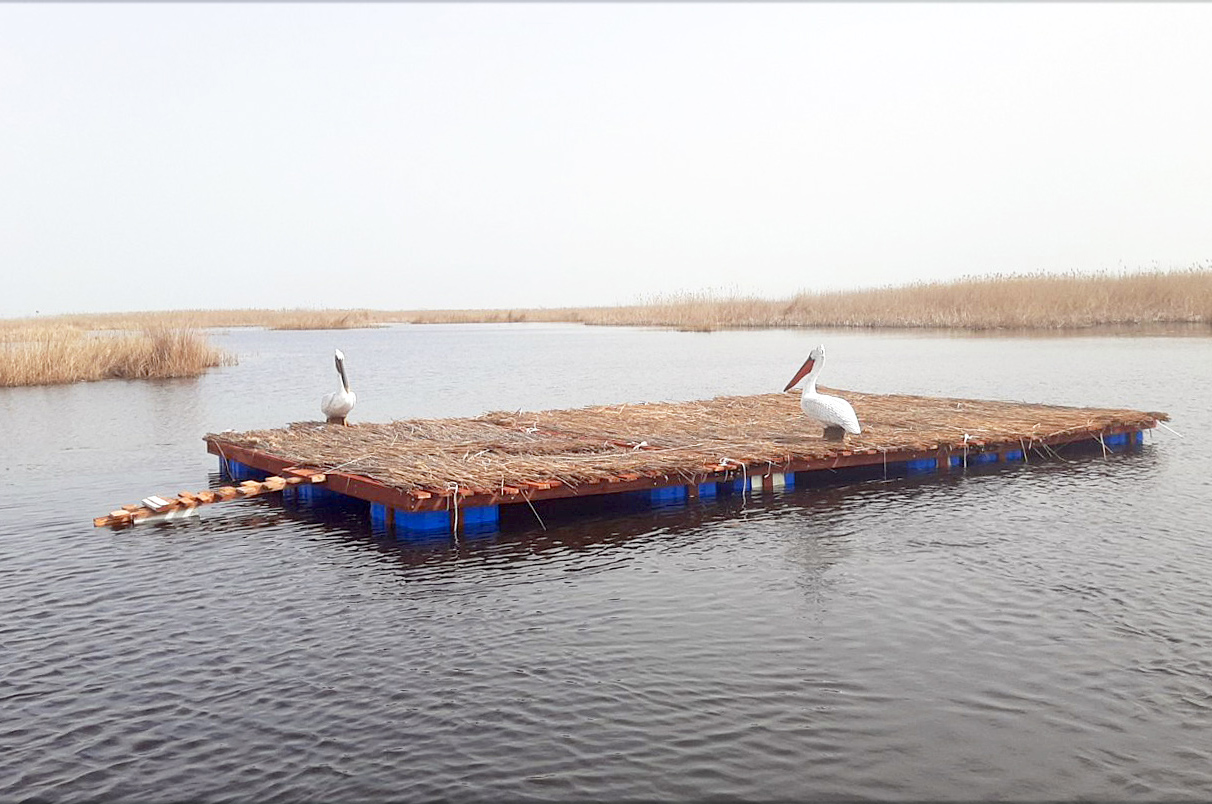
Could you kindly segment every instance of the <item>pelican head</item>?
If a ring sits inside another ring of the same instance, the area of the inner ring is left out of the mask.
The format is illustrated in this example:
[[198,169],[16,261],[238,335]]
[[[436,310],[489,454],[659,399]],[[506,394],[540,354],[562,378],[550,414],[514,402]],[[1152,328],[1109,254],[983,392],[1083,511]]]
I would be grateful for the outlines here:
[[804,363],[784,389],[784,392],[788,391],[801,381],[805,376],[814,375],[824,363],[824,349],[823,345],[819,345],[812,349],[808,357]]

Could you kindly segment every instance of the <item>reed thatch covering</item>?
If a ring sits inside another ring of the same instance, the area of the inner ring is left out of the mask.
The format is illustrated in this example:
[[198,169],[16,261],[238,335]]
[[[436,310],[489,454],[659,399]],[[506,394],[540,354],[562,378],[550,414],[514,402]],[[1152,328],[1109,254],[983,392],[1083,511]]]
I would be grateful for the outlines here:
[[418,419],[344,426],[305,421],[277,429],[207,435],[207,439],[271,453],[302,466],[355,473],[402,490],[450,491],[456,484],[464,492],[483,493],[536,481],[558,481],[570,486],[639,474],[681,477],[690,482],[726,465],[746,464],[752,470],[783,466],[794,460],[822,459],[844,452],[890,452],[964,448],[974,442],[1024,444],[1050,437],[1117,426],[1149,427],[1166,413],[1080,408],[993,401],[836,392],[852,402],[864,430],[843,443],[824,441],[821,426],[804,418],[795,393],[724,397],[694,402],[629,404],[536,412],[491,412],[475,418]]

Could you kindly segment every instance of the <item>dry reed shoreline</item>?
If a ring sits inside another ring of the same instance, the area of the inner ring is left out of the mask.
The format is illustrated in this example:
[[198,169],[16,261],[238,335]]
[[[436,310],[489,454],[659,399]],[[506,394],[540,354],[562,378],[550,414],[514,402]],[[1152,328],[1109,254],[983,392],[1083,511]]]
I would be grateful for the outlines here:
[[1181,323],[1212,324],[1212,268],[1199,267],[1177,271],[1157,271],[1112,275],[1051,274],[1003,275],[857,290],[799,294],[791,298],[770,300],[749,296],[691,292],[657,297],[636,305],[545,308],[423,310],[333,309],[316,310],[264,309],[208,310],[62,315],[38,318],[0,319],[0,332],[31,327],[68,327],[86,330],[135,330],[159,326],[195,328],[260,327],[275,329],[332,329],[366,327],[395,323],[472,323],[565,322],[604,325],[665,326],[697,330],[796,327],[999,329],[1063,329]]
[[[1068,274],[1001,275],[861,290],[806,293],[779,300],[700,293],[682,293],[624,306],[507,309],[394,311],[365,309],[315,310],[200,310],[72,315],[0,320],[0,386],[48,384],[120,377],[152,378],[194,376],[235,359],[210,346],[199,330],[229,327],[262,327],[274,329],[340,329],[391,324],[562,322],[609,326],[658,326],[693,331],[746,328],[921,328],[973,331],[1022,330],[1055,331],[1117,328],[1116,332],[1154,332],[1157,326],[1177,324],[1212,327],[1212,268],[1200,266],[1184,270],[1092,275]],[[98,338],[96,333],[121,330],[142,334]]]
[[235,363],[233,357],[210,345],[205,335],[192,329],[152,326],[136,332],[124,333],[109,332],[93,333],[74,328],[59,326],[10,331],[0,330],[0,387],[61,384],[108,379],[165,379],[198,376],[213,367]]

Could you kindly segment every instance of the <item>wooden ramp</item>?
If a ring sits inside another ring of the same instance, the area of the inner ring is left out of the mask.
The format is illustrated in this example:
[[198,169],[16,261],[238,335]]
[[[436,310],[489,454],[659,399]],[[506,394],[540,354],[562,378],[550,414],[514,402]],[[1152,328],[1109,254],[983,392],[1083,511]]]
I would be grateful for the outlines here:
[[725,397],[695,402],[630,404],[535,412],[494,412],[473,418],[400,420],[389,423],[342,426],[306,421],[278,429],[210,434],[204,438],[231,478],[253,473],[323,476],[322,488],[371,503],[372,519],[404,530],[441,531],[496,523],[499,507],[558,498],[650,491],[654,500],[706,496],[732,489],[759,491],[794,486],[796,474],[879,465],[903,472],[951,471],[979,463],[1027,460],[1052,453],[1058,446],[1086,441],[1111,449],[1140,444],[1142,431],[1169,417],[1164,413],[836,391],[853,403],[864,430],[840,443],[823,439],[821,427],[805,419],[793,393]]

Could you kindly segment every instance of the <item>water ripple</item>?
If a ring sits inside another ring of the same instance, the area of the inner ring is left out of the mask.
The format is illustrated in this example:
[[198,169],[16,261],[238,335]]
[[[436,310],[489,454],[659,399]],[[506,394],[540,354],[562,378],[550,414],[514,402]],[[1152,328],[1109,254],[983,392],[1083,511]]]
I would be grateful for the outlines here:
[[[6,429],[13,457],[0,500],[0,800],[610,800],[874,798],[921,799],[1205,799],[1212,793],[1212,757],[1203,737],[1212,716],[1212,556],[1204,551],[1211,485],[1205,467],[1212,416],[1192,388],[1212,388],[1207,347],[1192,339],[1154,354],[1181,381],[1166,406],[1144,396],[1115,402],[1173,409],[1187,435],[1112,457],[838,487],[804,488],[768,499],[724,499],[675,508],[526,523],[488,538],[402,543],[369,535],[364,511],[338,509],[304,512],[265,498],[228,503],[195,520],[116,532],[92,530],[88,518],[136,492],[205,481],[214,469],[193,436],[179,443],[115,419],[52,427],[68,411],[130,405],[145,389],[129,382],[41,395],[29,427]],[[189,431],[270,425],[260,399],[221,409],[213,399],[233,389],[217,375],[156,393],[180,401]],[[662,350],[666,333],[589,332],[558,330],[594,355],[603,342]],[[263,355],[250,369],[275,382],[274,356],[313,335],[237,334]],[[1107,392],[1099,372],[1075,375],[1068,352],[1051,370],[1076,401]],[[963,351],[1029,348],[1010,339],[968,346],[925,340],[914,348]],[[417,346],[403,327],[383,334],[383,359]],[[713,333],[718,349],[749,342],[745,333]],[[427,348],[441,348],[441,330],[421,328]],[[1108,357],[1093,340],[1090,366]]]

